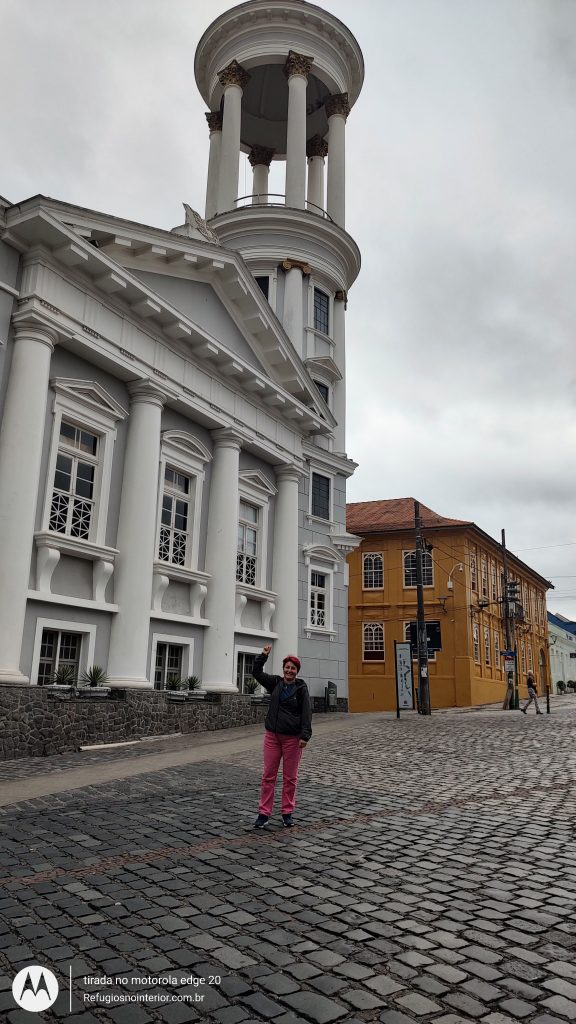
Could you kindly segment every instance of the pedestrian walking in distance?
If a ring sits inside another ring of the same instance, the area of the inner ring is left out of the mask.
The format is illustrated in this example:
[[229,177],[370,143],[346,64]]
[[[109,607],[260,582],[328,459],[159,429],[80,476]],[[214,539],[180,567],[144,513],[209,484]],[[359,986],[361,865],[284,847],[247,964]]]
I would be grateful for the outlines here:
[[305,747],[312,735],[311,720],[312,715],[310,698],[306,682],[298,677],[301,664],[297,655],[287,655],[283,660],[283,676],[264,673],[263,667],[272,649],[269,643],[255,659],[253,673],[255,679],[271,696],[266,720],[263,753],[263,769],[258,814],[254,827],[260,829],[266,827],[273,809],[277,775],[281,760],[283,775],[281,809],[284,828],[290,828],[295,824],[292,817],[295,807],[298,772],[300,761]]
[[536,714],[542,714],[542,713],[539,707],[537,696],[536,683],[533,675],[530,671],[527,676],[528,700],[524,707],[521,708],[522,713],[526,714],[528,708],[533,701],[536,709]]

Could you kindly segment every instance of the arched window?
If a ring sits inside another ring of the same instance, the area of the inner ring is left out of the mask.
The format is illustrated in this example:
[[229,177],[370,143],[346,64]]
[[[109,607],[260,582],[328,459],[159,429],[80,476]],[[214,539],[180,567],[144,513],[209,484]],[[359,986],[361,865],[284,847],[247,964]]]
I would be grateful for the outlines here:
[[383,579],[383,558],[382,553],[378,552],[363,553],[363,589],[383,589],[384,582]]
[[363,661],[384,661],[384,627],[383,623],[369,622],[371,623],[363,623]]

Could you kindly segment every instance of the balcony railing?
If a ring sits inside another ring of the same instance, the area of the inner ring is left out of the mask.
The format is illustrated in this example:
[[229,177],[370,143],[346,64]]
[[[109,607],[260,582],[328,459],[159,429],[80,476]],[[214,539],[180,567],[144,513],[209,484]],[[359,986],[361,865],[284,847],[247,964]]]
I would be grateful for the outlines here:
[[[238,209],[248,207],[280,207],[290,209],[295,209],[299,211],[303,208],[297,207],[287,207],[285,194],[273,193],[265,193],[267,194],[254,193],[254,194],[238,197],[235,201],[235,208]],[[324,209],[306,199],[304,211],[334,223],[333,219]]]

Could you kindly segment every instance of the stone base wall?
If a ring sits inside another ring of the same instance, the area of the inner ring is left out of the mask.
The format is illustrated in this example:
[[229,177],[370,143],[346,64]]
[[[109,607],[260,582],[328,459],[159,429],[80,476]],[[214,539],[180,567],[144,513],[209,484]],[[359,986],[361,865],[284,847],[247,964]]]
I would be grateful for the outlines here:
[[137,739],[143,737],[219,730],[264,722],[267,705],[253,702],[249,696],[238,694],[220,694],[209,700],[173,701],[164,691],[113,690],[108,698],[84,696],[67,699],[47,688],[4,685],[0,687],[0,759],[39,756],[78,750],[81,746]]

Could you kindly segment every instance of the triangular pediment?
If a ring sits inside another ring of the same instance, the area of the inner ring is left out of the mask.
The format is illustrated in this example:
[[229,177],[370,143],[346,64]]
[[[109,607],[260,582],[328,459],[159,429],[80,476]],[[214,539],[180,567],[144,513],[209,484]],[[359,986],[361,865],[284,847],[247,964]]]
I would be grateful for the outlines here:
[[243,483],[251,488],[254,488],[269,495],[276,495],[277,489],[268,479],[264,474],[256,470],[249,470],[243,471],[239,474],[239,480],[241,484]]
[[102,413],[115,420],[127,418],[128,412],[100,385],[94,381],[60,378],[53,378],[50,382],[51,387],[56,393],[67,396],[75,402],[95,411]]
[[[10,228],[23,252],[31,245],[47,244],[55,260],[79,281],[82,276],[88,277],[90,289],[101,294],[102,307],[127,308],[132,318],[152,337],[164,336],[165,342],[221,380],[228,378],[232,390],[245,393],[248,400],[268,407],[307,435],[327,434],[335,424],[334,417],[321,400],[300,355],[295,350],[280,321],[238,253],[207,239],[203,241],[37,196],[23,204],[13,216]],[[121,418],[128,413],[112,400],[108,405],[108,414]],[[95,408],[101,404],[102,396],[89,392],[82,397]],[[83,324],[86,333],[106,337],[107,323],[102,334]],[[203,323],[205,307],[209,309],[207,322]]]

